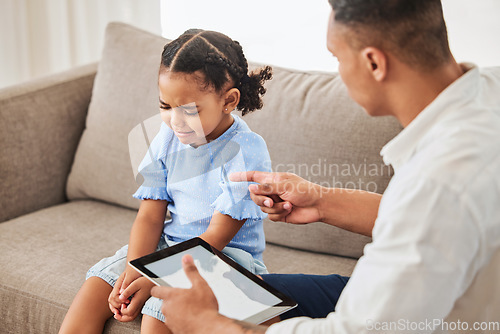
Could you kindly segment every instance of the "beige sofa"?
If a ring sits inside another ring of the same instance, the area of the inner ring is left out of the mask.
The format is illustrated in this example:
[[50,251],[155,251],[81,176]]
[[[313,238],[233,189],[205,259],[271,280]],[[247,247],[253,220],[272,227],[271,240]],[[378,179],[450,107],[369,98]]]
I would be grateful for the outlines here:
[[[99,65],[90,65],[0,91],[0,182],[2,194],[0,202],[0,333],[56,333],[74,296],[84,280],[87,269],[101,258],[110,255],[128,241],[128,234],[139,204],[131,195],[138,186],[129,153],[137,148],[130,134],[158,112],[156,80],[161,51],[167,40],[123,24],[115,23],[108,26],[103,54]],[[389,182],[392,172],[382,161],[379,155],[380,148],[402,129],[392,118],[370,118],[349,97],[338,75],[334,73],[309,73],[274,67],[274,80],[268,82],[264,109],[244,117],[253,130],[263,136],[269,147],[274,170],[295,172],[312,181],[327,185],[365,189],[382,193]],[[265,225],[267,244],[264,259],[270,271],[276,273],[335,273],[349,275],[369,238],[356,235],[322,224],[292,226],[267,221]],[[107,325],[105,333],[138,333],[139,320],[127,324],[110,320]]]

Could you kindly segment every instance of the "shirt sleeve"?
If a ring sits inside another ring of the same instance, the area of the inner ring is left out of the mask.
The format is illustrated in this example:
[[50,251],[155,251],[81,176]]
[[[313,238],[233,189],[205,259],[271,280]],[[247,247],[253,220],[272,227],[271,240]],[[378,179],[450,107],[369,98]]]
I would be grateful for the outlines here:
[[143,179],[143,183],[133,195],[133,197],[141,200],[146,199],[163,200],[172,201],[167,192],[167,177],[168,173],[165,164],[165,158],[168,144],[172,137],[172,133],[166,125],[162,123],[160,130],[151,143],[146,154],[138,168],[139,172]]
[[373,242],[365,247],[364,254],[359,260],[349,281],[340,297],[335,310],[324,319],[295,318],[271,326],[266,333],[333,333],[337,334],[358,333],[424,333],[441,332],[441,322],[451,311],[455,302],[465,291],[482,265],[481,255],[481,241],[483,233],[480,229],[479,216],[475,215],[474,200],[465,194],[434,182],[418,180],[406,183],[404,189],[393,189],[389,186],[380,205],[379,214],[373,232]]
[[248,188],[251,182],[234,182],[230,181],[228,175],[234,172],[251,171],[271,171],[271,163],[267,147],[263,139],[258,135],[252,132],[246,132],[235,135],[229,143],[225,145],[223,159],[226,159],[222,165],[219,186],[222,192],[212,204],[212,208],[223,214],[228,215],[235,219],[240,220],[248,219],[261,220],[268,216],[252,201]]

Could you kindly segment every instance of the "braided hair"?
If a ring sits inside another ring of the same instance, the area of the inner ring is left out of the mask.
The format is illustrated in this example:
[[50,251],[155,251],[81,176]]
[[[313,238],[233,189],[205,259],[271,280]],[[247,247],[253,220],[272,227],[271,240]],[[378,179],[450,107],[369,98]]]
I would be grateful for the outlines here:
[[272,79],[272,70],[270,66],[248,73],[248,64],[240,44],[222,33],[197,29],[190,29],[174,40],[164,46],[160,68],[161,70],[166,68],[173,72],[192,73],[200,70],[204,75],[204,85],[213,87],[217,92],[221,92],[227,83],[231,82],[240,92],[240,100],[237,107],[244,115],[262,107],[262,97],[266,91],[263,85],[265,81]]

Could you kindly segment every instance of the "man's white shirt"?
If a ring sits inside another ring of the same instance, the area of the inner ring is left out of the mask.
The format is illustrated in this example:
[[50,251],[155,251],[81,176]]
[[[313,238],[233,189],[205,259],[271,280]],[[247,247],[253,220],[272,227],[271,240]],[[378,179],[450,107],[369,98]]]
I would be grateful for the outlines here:
[[[487,266],[494,252],[500,248],[500,68],[480,72],[476,66],[462,64],[467,72],[449,86],[400,133],[381,150],[385,163],[393,166],[395,173],[382,198],[372,235],[374,240],[364,248],[364,254],[359,260],[347,285],[342,293],[335,310],[326,319],[294,318],[271,326],[266,333],[336,333],[419,333],[444,332],[446,328],[440,323],[452,310],[455,304],[471,285],[477,274]],[[489,298],[482,307],[488,310],[488,303],[500,303],[497,298]],[[462,306],[464,312],[479,307],[473,304]]]

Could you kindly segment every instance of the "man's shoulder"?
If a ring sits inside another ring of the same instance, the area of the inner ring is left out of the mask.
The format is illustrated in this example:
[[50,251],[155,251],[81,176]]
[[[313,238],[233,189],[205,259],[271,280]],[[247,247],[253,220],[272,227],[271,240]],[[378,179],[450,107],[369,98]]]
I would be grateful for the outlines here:
[[500,114],[500,67],[489,67],[485,68],[480,68],[480,87],[478,100],[485,104],[489,106],[494,109]]
[[[494,165],[500,171],[500,145],[498,140],[500,132],[500,114],[496,110],[469,106],[464,112],[469,115],[459,115],[460,111],[450,119],[444,120],[432,128],[418,147],[417,151],[407,165],[407,169],[418,171],[413,177],[432,179],[436,182],[460,191],[470,186],[472,182],[477,182],[479,176]],[[500,174],[493,177],[500,183]]]
[[486,84],[496,86],[500,85],[500,66],[495,66],[493,67],[483,67],[479,69],[481,79],[487,80]]

